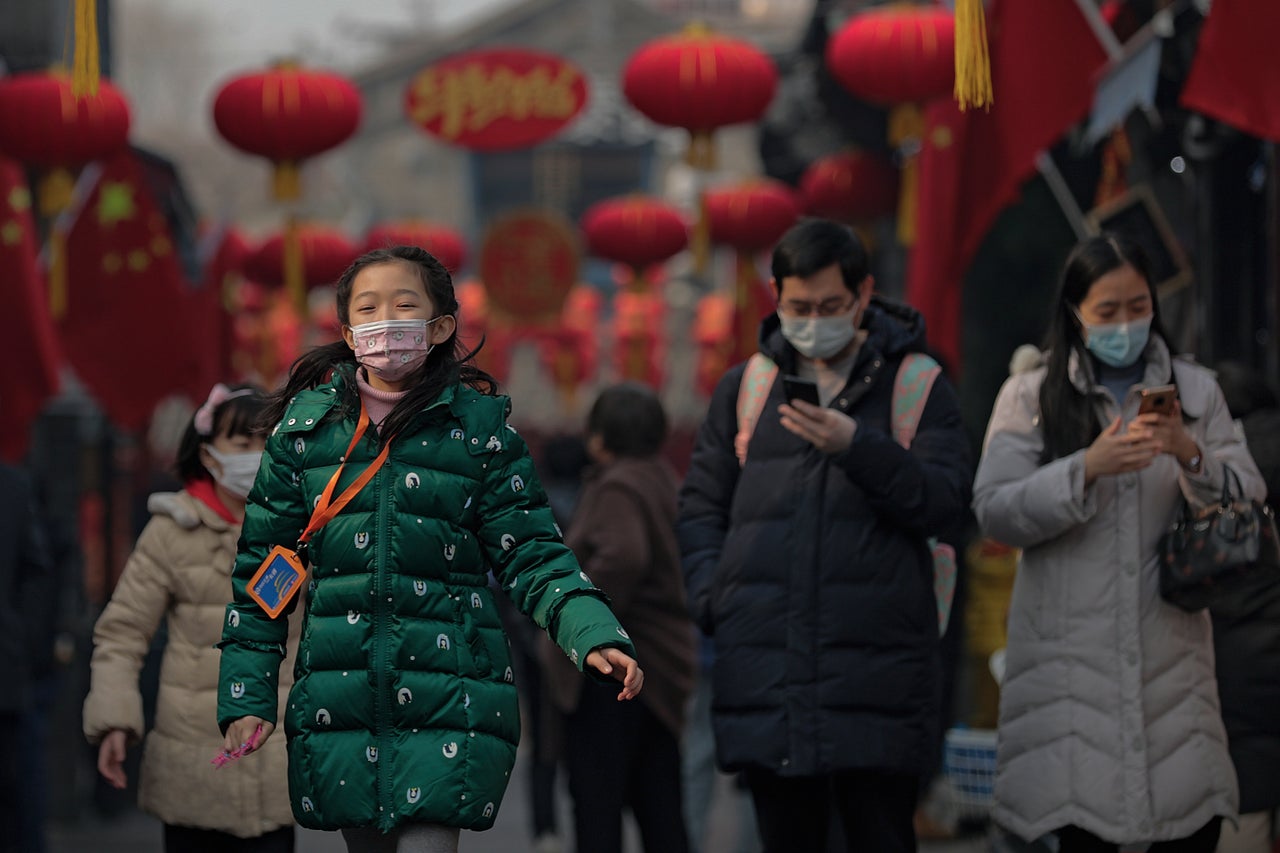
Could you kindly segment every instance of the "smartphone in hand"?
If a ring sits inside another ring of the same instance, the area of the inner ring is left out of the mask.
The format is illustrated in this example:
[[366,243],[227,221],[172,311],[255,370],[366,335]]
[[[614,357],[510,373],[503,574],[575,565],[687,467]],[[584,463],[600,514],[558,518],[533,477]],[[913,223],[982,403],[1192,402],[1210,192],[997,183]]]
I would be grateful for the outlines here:
[[1171,384],[1142,389],[1140,395],[1139,414],[1157,413],[1164,415],[1171,414],[1178,399],[1177,387]]
[[814,381],[791,375],[782,376],[785,396],[788,403],[794,400],[801,400],[815,406],[820,406],[818,387]]

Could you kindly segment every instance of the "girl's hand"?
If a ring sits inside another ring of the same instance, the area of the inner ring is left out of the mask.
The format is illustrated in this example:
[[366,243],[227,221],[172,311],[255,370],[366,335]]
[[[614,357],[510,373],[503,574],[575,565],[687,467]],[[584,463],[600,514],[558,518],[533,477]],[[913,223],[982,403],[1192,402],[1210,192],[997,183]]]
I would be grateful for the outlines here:
[[634,699],[641,690],[644,678],[642,671],[635,660],[619,649],[612,647],[605,647],[591,651],[586,658],[586,665],[592,667],[601,673],[622,682],[623,688],[617,697],[618,701]]
[[[274,724],[255,716],[250,715],[241,718],[233,722],[228,728],[224,742],[224,752],[230,753],[242,748],[242,755],[246,755],[259,749],[267,740],[274,730]],[[259,725],[261,725],[261,731],[253,745],[249,746]]]
[[1121,420],[1118,416],[1099,436],[1085,452],[1085,486],[1091,485],[1098,477],[1136,471],[1146,468],[1163,449],[1150,427],[1135,420],[1124,434],[1120,432]]
[[1130,423],[1130,431],[1136,426],[1148,430],[1161,445],[1161,452],[1175,456],[1184,467],[1195,457],[1201,454],[1195,441],[1185,427],[1182,417],[1180,402],[1175,402],[1172,412],[1166,415],[1155,413],[1139,415]]
[[127,775],[123,769],[123,762],[125,758],[128,738],[127,733],[123,730],[115,729],[105,735],[100,744],[97,766],[98,771],[108,782],[114,788],[122,790],[127,786]]

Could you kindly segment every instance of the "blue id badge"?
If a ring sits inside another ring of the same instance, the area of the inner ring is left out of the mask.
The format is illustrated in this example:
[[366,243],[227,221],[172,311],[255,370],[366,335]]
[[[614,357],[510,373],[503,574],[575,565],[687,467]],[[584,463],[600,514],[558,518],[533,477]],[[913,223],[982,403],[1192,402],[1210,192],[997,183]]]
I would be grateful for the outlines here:
[[299,590],[306,573],[297,554],[290,549],[277,545],[271,551],[251,580],[248,586],[248,594],[273,620],[281,613]]

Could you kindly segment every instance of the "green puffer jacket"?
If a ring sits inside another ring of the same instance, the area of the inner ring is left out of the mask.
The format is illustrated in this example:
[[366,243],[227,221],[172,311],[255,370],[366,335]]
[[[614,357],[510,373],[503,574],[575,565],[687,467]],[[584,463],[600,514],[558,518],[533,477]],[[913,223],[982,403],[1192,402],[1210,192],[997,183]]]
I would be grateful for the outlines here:
[[[491,569],[515,604],[548,632],[580,669],[592,649],[610,646],[635,654],[628,637],[561,539],[523,441],[506,422],[510,402],[459,385],[449,388],[415,420],[410,433],[393,441],[388,460],[370,483],[311,540],[304,626],[286,718],[291,808],[300,824],[317,830],[375,825],[385,832],[402,823],[426,822],[482,831],[492,825],[513,766],[519,737],[519,716],[507,642],[486,577]],[[337,370],[333,382],[296,395],[270,439],[248,504],[233,575],[233,593],[224,624],[218,707],[221,728],[248,714],[276,720],[276,682],[289,626],[284,614],[273,621],[249,597],[245,589],[270,549],[277,544],[293,547],[354,434],[358,413],[340,414],[343,383],[354,379]],[[353,452],[333,496],[365,470],[380,449],[367,434]]]

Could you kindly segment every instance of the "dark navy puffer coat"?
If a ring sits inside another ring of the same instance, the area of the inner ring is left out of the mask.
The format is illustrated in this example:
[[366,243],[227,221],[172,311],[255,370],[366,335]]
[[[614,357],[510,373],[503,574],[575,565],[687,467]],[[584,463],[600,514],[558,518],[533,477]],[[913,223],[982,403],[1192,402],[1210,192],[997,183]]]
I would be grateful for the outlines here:
[[[910,452],[896,444],[890,433],[890,405],[896,372],[905,353],[924,350],[923,321],[914,310],[876,299],[869,307],[863,327],[868,332],[845,388],[830,404],[858,422],[853,444],[845,452],[828,456],[783,428],[776,410],[784,401],[782,382],[775,382],[750,443],[744,468],[735,457],[736,403],[744,364],[731,369],[715,389],[681,495],[679,531],[690,604],[695,619],[714,639],[713,714],[719,764],[727,769],[762,768],[784,776],[810,776],[860,768],[915,774],[924,770],[936,745],[939,681],[937,621],[927,536],[948,527],[967,509],[971,480],[971,456],[954,390],[941,376],[933,388]],[[792,372],[797,358],[772,315],[761,327],[761,350],[777,362],[781,374]]]

